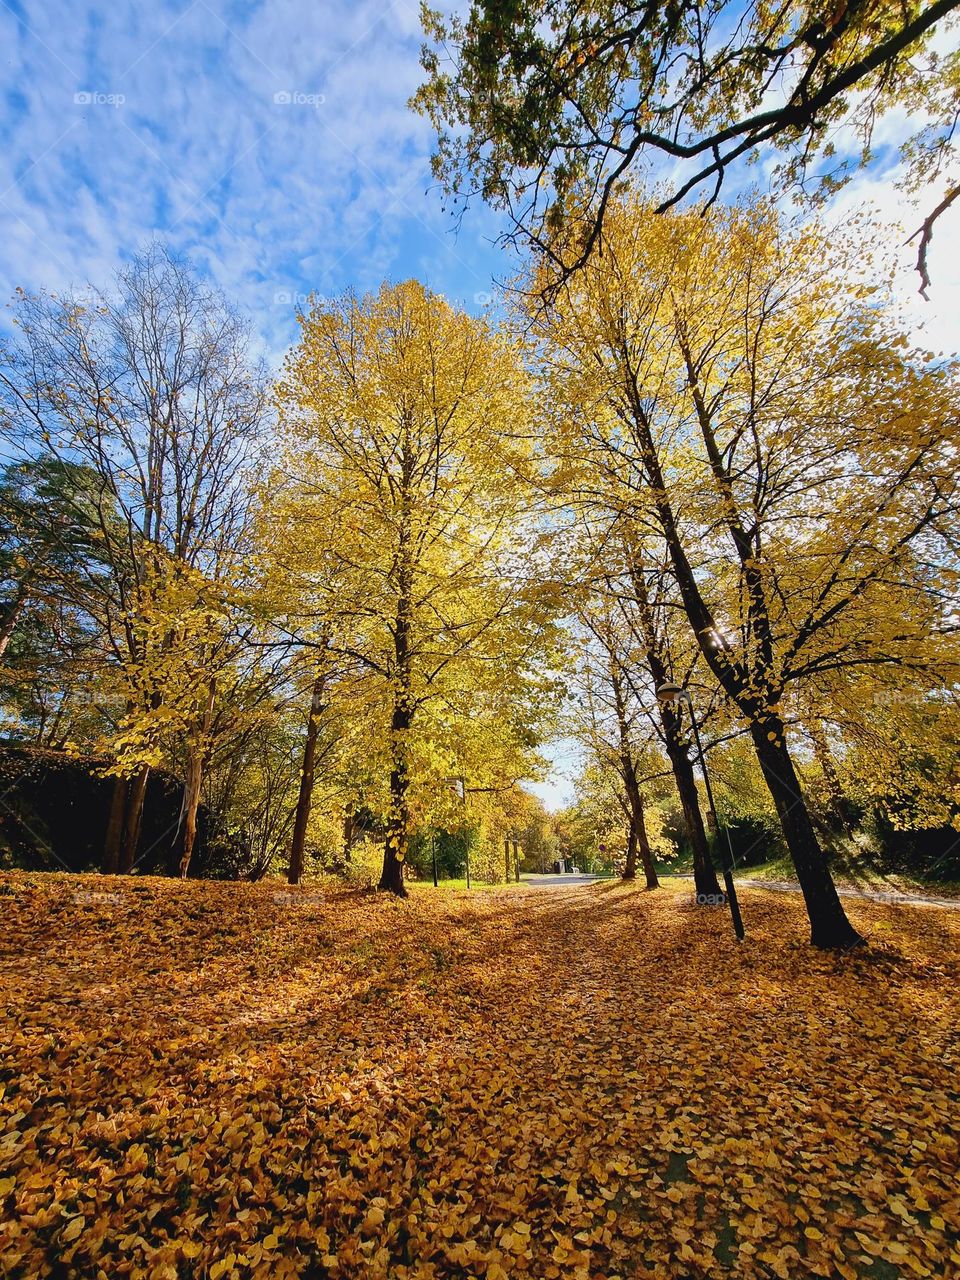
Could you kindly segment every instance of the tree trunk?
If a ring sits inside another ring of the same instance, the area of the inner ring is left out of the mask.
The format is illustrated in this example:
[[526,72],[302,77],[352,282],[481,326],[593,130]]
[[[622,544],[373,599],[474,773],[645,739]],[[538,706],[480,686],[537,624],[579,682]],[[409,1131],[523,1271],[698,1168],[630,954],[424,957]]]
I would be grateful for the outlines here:
[[202,716],[196,741],[190,751],[184,793],[184,836],[179,871],[181,880],[187,878],[196,837],[198,811],[203,775],[208,762],[210,750],[209,737],[212,724],[216,692],[216,679],[212,678],[209,683]]
[[508,885],[511,880],[511,861],[510,840],[505,837],[504,842],[505,872],[505,881]]
[[[647,889],[655,889],[659,886],[645,825],[644,803],[631,761],[629,768],[624,768],[624,777],[630,808],[630,822],[631,842],[635,841],[637,855],[644,871]],[[628,864],[630,855],[628,845]],[[627,876],[625,871],[625,878],[633,878]]]
[[118,870],[120,874],[130,874],[136,861],[142,825],[143,812],[150,771],[149,766],[143,765],[130,786],[125,815],[124,835],[120,861]]
[[641,803],[637,827],[638,849],[641,864],[644,871],[647,889],[655,889],[659,887],[659,883],[654,864],[645,824],[645,816]]
[[864,941],[848,921],[812,824],[785,740],[782,722],[777,717],[769,717],[751,727],[751,734],[763,775],[775,804],[804,898],[811,925],[811,943],[819,948],[849,948]]
[[181,856],[179,864],[179,875],[182,880],[187,878],[195,842],[197,826],[197,817],[202,777],[202,763],[199,755],[192,751],[188,760],[184,787],[183,814],[183,835]]
[[404,452],[404,486],[400,534],[397,608],[393,635],[394,645],[394,698],[391,725],[392,768],[390,778],[391,809],[385,844],[383,868],[378,888],[401,897],[407,896],[403,875],[408,850],[409,824],[408,790],[409,786],[407,737],[413,721],[413,705],[411,697],[411,619],[413,589],[412,549],[412,505],[406,487],[410,457]]
[[627,857],[623,879],[634,879],[636,875],[636,861],[638,852],[645,873],[647,889],[657,888],[658,884],[645,827],[642,798],[637,779],[630,737],[630,731],[621,675],[613,652],[609,650],[609,676],[618,722],[620,771],[628,802],[629,831]]
[[[772,696],[770,667],[762,662],[745,668],[723,635],[705,601],[682,540],[668,494],[646,410],[636,393],[633,400],[634,418],[640,430],[647,479],[656,495],[655,505],[685,611],[704,658],[724,691],[749,722],[757,757],[774,802],[800,883],[810,920],[812,943],[819,947],[850,947],[863,941],[848,922],[816,836],[786,745],[780,718],[763,709],[770,704],[762,700]],[[756,584],[751,571],[751,618],[756,614],[763,600],[752,589]]]
[[636,821],[631,813],[628,826],[628,840],[626,856],[622,879],[630,882],[636,878],[636,871],[638,840]]
[[403,878],[403,869],[406,861],[408,840],[407,786],[406,767],[401,762],[392,769],[390,780],[391,804],[391,815],[384,850],[384,863],[378,887],[381,891],[389,891],[401,897],[407,896]]
[[668,737],[667,748],[681,805],[685,829],[692,849],[695,892],[698,902],[705,904],[725,902],[725,896],[719,882],[710,852],[710,847],[701,812],[693,765],[682,742],[671,742]]
[[323,701],[326,673],[322,671],[316,678],[313,687],[306,736],[287,876],[288,882],[292,885],[299,884],[303,874],[305,840],[311,808],[315,774],[316,750],[319,733],[319,724],[324,705]]
[[390,777],[391,810],[384,850],[384,863],[378,888],[383,891],[389,891],[401,897],[407,897],[403,874],[408,848],[409,814],[407,797],[408,791],[408,779],[405,736],[410,727],[412,717],[405,703],[404,695],[400,692],[395,705],[391,725],[393,740],[394,762]]
[[119,868],[129,787],[128,780],[122,777],[115,778],[106,833],[102,869],[104,874],[116,874]]
[[[723,902],[725,898],[713,865],[700,807],[694,772],[683,738],[679,710],[674,706],[661,702],[659,710],[665,745],[674,776],[685,828],[692,852],[696,899],[700,903]],[[638,609],[648,668],[655,690],[672,679],[668,657],[658,636],[650,597],[636,545],[628,532],[624,538],[630,576]]]
[[347,806],[345,810],[343,825],[343,843],[344,841],[343,853],[344,861],[350,863],[356,823],[356,816],[352,806]]

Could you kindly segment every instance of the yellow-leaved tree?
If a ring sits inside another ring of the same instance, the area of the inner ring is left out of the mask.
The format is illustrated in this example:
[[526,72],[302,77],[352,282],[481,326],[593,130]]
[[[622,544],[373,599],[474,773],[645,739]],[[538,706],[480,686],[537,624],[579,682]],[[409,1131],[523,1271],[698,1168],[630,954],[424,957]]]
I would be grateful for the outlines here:
[[534,315],[546,348],[552,396],[567,408],[558,434],[560,455],[587,500],[618,516],[647,541],[659,542],[683,612],[710,673],[749,734],[794,862],[818,946],[846,946],[858,941],[840,902],[816,834],[793,757],[794,710],[814,689],[852,685],[865,670],[902,669],[934,689],[955,681],[958,664],[952,603],[958,506],[956,368],[912,349],[875,288],[859,283],[868,246],[831,244],[815,226],[792,231],[768,203],[651,219],[642,195],[621,198],[609,211],[604,252],[561,286],[554,309]]
[[287,578],[288,625],[323,634],[330,653],[353,664],[345,731],[361,766],[373,765],[381,790],[368,798],[382,808],[387,834],[380,887],[401,895],[408,842],[413,825],[444,816],[451,803],[451,780],[464,778],[457,795],[507,786],[530,771],[539,723],[553,687],[545,652],[552,642],[550,591],[538,584],[539,534],[527,514],[531,388],[515,344],[411,280],[369,296],[316,305],[301,321],[302,337],[285,364],[277,392],[283,451],[271,484],[270,507],[278,574]]

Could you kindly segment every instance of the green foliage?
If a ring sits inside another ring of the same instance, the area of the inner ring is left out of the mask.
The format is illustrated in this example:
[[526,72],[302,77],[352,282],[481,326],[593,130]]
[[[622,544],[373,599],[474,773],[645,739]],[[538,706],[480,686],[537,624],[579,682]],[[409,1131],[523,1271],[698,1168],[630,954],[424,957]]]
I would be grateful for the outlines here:
[[477,847],[479,833],[476,826],[453,831],[418,829],[411,839],[408,861],[420,879],[431,880],[433,872],[433,856],[435,851],[438,877],[442,879],[459,879],[465,875],[467,853]]
[[599,243],[607,209],[625,176],[661,161],[669,167],[658,210],[675,206],[691,193],[709,204],[716,200],[728,170],[747,160],[772,159],[780,185],[830,196],[857,166],[835,157],[834,130],[841,124],[860,138],[862,164],[868,160],[875,124],[886,114],[907,107],[920,124],[904,146],[910,180],[917,186],[946,169],[956,198],[954,127],[960,94],[957,54],[938,55],[932,38],[951,23],[950,3],[907,9],[891,0],[871,4],[789,3],[772,7],[761,1],[636,6],[608,1],[474,0],[463,15],[450,17],[424,6],[421,13],[429,42],[421,58],[427,77],[413,103],[432,120],[437,138],[433,171],[456,205],[475,195],[510,212],[519,233],[568,269],[579,266]]

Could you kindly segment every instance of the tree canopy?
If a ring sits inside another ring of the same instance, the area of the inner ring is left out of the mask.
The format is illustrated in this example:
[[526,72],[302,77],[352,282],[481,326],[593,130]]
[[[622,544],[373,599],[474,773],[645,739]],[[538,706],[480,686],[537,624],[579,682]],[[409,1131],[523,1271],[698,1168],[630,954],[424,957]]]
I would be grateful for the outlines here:
[[838,3],[768,5],[761,3],[626,4],[600,0],[502,4],[477,0],[461,18],[423,7],[425,82],[413,100],[438,130],[433,172],[455,202],[476,195],[507,211],[517,232],[568,270],[581,266],[601,239],[606,214],[622,178],[646,176],[661,162],[665,188],[652,207],[663,213],[691,195],[707,205],[719,197],[727,174],[739,162],[773,155],[780,183],[823,194],[836,189],[856,163],[837,153],[836,134],[841,126],[859,139],[861,163],[869,157],[875,124],[885,113],[907,105],[919,122],[903,146],[914,188],[942,176],[947,186],[920,229],[918,263],[924,288],[929,282],[925,257],[936,219],[959,195],[953,139],[960,87],[958,54],[941,54],[933,37],[953,20],[957,0],[904,7],[884,0],[842,0]]

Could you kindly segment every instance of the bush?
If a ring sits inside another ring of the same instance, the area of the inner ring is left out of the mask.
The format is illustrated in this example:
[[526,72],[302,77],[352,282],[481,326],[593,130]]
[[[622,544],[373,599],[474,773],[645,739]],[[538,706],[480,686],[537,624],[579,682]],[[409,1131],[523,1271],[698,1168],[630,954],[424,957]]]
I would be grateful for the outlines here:
[[913,830],[900,830],[894,827],[888,816],[882,812],[873,812],[864,824],[869,844],[860,854],[860,859],[875,869],[887,874],[903,874],[934,882],[942,882],[960,878],[960,832],[950,826]]
[[[779,824],[775,818],[758,815],[734,818],[726,822],[725,829],[729,834],[733,850],[735,866],[754,867],[786,857],[788,853]],[[722,830],[712,841],[715,865],[722,866],[721,849],[717,841],[726,841],[726,836]]]
[[[440,830],[433,832],[433,842],[435,846],[438,874],[440,879],[457,879],[465,876],[468,848],[473,859],[477,834],[475,830],[471,828],[452,833]],[[433,853],[430,830],[423,829],[416,832],[411,839],[408,852],[408,863],[420,879],[432,880],[432,867]],[[473,870],[479,873],[479,869],[474,865]]]

